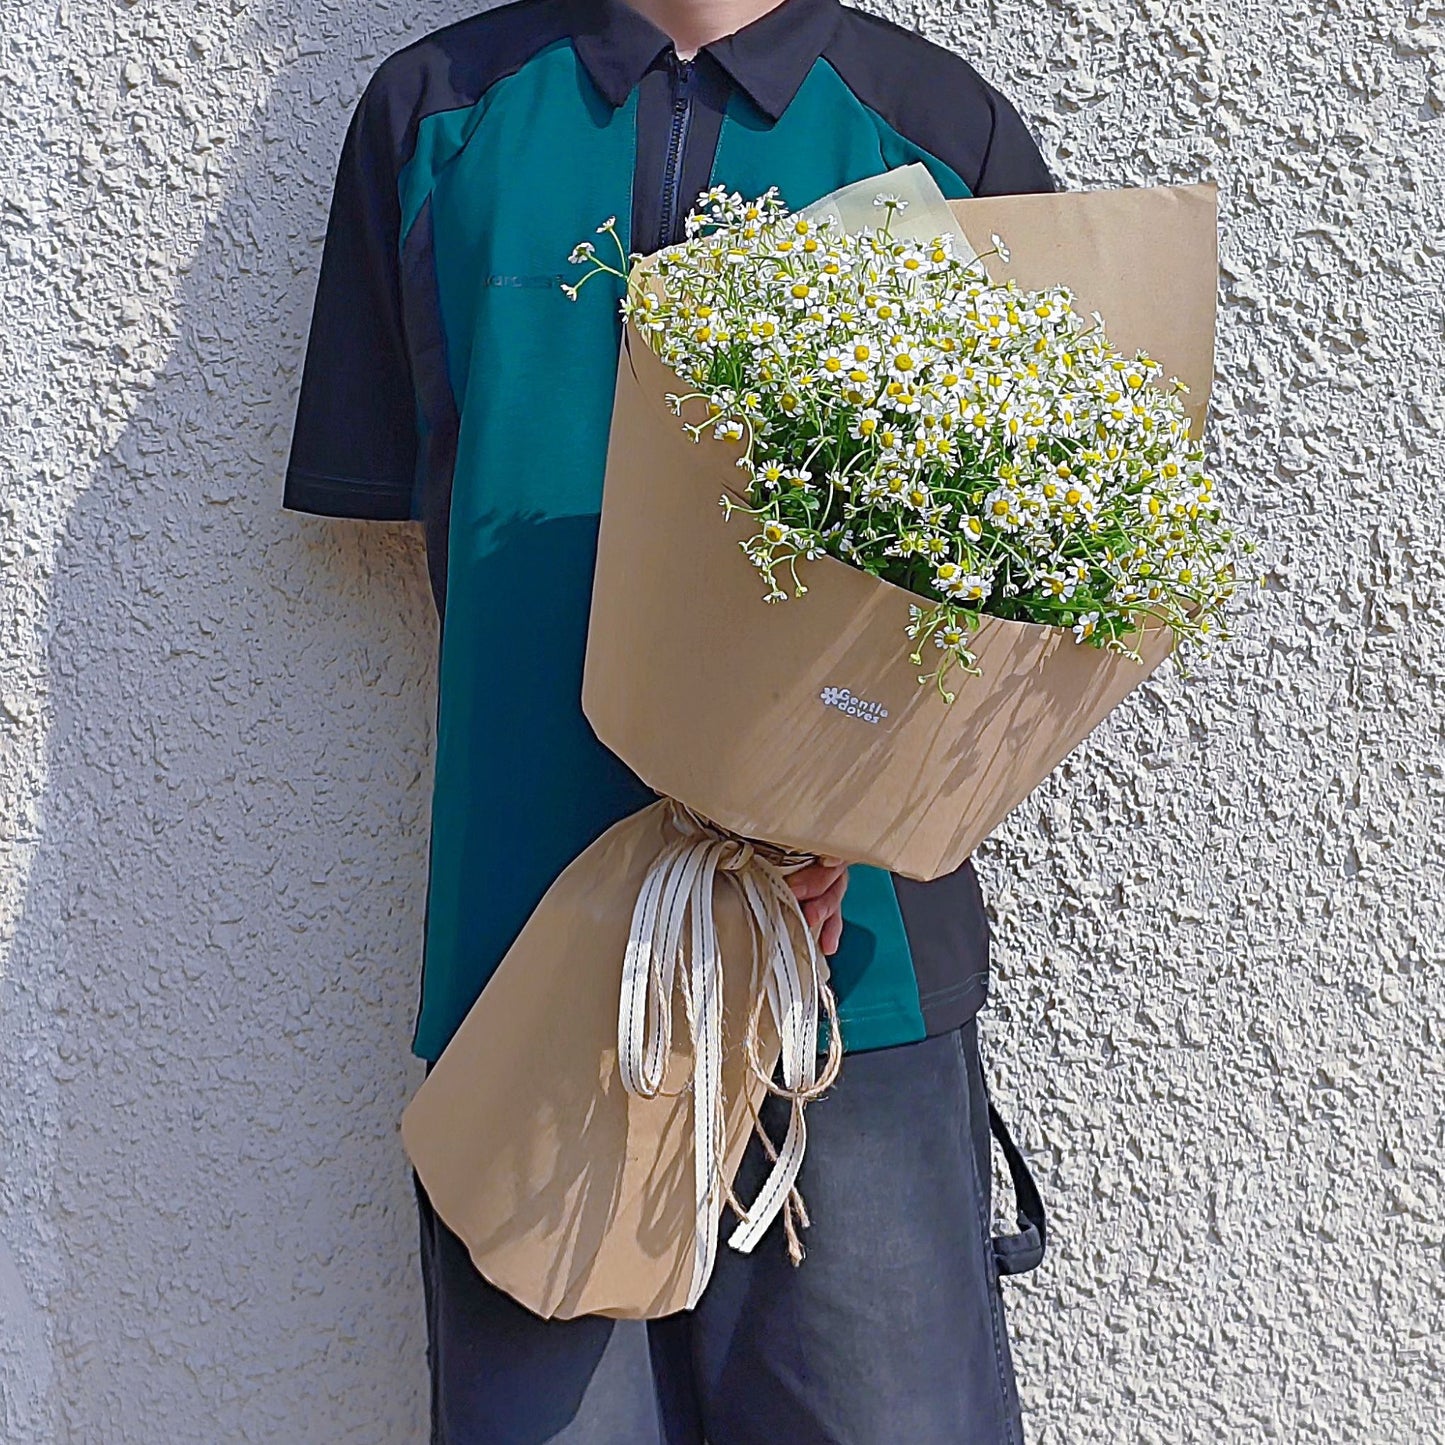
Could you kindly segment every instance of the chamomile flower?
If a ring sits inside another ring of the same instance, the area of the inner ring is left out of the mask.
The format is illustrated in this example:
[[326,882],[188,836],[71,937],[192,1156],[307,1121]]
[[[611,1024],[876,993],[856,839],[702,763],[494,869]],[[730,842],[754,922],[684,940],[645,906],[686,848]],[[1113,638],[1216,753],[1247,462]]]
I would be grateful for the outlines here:
[[784,328],[780,317],[773,313],[763,312],[749,317],[745,324],[745,333],[751,342],[758,345],[766,345],[777,341],[783,333]]
[[875,407],[861,407],[849,421],[848,435],[855,440],[865,440],[875,437],[882,422],[882,413]]
[[1007,533],[1018,532],[1025,523],[1019,495],[1010,488],[998,488],[989,493],[984,502],[982,517],[985,526]]
[[1075,579],[1063,570],[1056,570],[1046,573],[1037,579],[1037,584],[1045,596],[1057,601],[1065,601],[1073,595],[1076,585]]
[[901,383],[916,384],[928,357],[924,348],[910,338],[900,335],[890,339],[884,354],[884,362],[888,375]]
[[783,304],[794,310],[804,310],[816,304],[820,289],[816,282],[802,276],[789,281],[782,292]]
[[777,458],[771,458],[756,465],[754,469],[754,476],[758,484],[766,490],[773,491],[783,484],[786,470],[782,460]]
[[985,404],[974,402],[964,406],[960,413],[960,424],[965,433],[971,433],[975,440],[980,440],[991,434],[996,422],[996,416]]

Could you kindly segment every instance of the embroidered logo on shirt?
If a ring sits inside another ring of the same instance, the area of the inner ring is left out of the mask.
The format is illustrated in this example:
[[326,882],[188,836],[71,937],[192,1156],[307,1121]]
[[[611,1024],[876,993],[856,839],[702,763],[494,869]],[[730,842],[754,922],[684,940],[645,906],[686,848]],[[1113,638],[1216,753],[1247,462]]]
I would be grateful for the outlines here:
[[848,715],[858,717],[867,722],[874,725],[889,715],[887,709],[880,704],[853,695],[849,689],[829,686],[819,694],[821,700],[825,705],[836,707]]
[[488,287],[502,287],[532,289],[558,289],[566,278],[563,273],[532,274],[510,274],[490,273],[485,276],[483,284]]

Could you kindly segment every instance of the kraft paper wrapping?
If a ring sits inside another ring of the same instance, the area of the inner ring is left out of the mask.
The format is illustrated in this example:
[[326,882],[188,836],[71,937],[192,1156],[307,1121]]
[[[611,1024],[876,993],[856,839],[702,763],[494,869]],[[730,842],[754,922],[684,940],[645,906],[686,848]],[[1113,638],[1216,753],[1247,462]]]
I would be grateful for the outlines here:
[[[917,683],[905,631],[911,595],[829,558],[806,564],[807,596],[766,606],[759,577],[738,548],[744,522],[725,523],[717,500],[737,485],[736,446],[707,437],[694,444],[662,399],[679,381],[629,329],[618,371],[582,704],[599,737],[651,785],[735,832],[806,851],[836,854],[925,880],[952,870],[1169,652],[1172,636],[1162,628],[1143,635],[1144,665],[1078,643],[1065,631],[987,618],[973,639],[982,677],[960,676],[952,706]],[[689,1096],[637,1099],[621,1088],[616,1067],[620,963],[640,882],[665,839],[665,803],[619,823],[570,865],[549,891],[402,1117],[403,1143],[442,1219],[463,1238],[479,1271],[540,1315],[662,1316],[686,1305],[693,1248],[694,1206]],[[1202,426],[1212,377],[1216,264],[1216,190],[1208,185],[976,199],[949,203],[972,239],[1001,234],[1012,259],[987,265],[1027,287],[1070,285],[1081,311],[1099,310],[1121,350],[1145,349],[1192,388],[1188,412]],[[733,1177],[760,1093],[740,1054],[748,987],[747,968],[724,969],[724,1167]],[[725,958],[749,957],[744,916],[730,889],[718,888],[715,907]],[[686,1029],[675,1029],[673,1063],[679,1082],[688,1076]]]

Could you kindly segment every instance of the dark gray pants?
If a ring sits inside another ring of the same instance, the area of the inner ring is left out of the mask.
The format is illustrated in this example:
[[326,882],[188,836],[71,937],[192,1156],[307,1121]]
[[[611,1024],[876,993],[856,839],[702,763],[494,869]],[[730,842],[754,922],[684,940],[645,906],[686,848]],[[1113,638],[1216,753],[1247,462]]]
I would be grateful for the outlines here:
[[[998,1276],[1032,1269],[1043,1256],[1045,1219],[1034,1181],[987,1096],[974,1018],[960,1029],[915,1043],[846,1057],[838,1085],[808,1108],[809,1142],[799,1183],[814,1224],[803,1235],[807,1259],[794,1269],[777,1225],[748,1257],[720,1245],[715,1271],[696,1309],[655,1321],[541,1320],[487,1283],[475,1270],[461,1241],[437,1218],[414,1174],[420,1214],[435,1445],[698,1445],[977,1445],[1023,1445],[1020,1413]],[[990,1236],[990,1124],[1008,1160],[1018,1206],[1019,1234]],[[764,1164],[755,1140],[740,1173],[741,1198],[752,1198]],[[786,1127],[775,1099],[763,1111],[775,1140]]]

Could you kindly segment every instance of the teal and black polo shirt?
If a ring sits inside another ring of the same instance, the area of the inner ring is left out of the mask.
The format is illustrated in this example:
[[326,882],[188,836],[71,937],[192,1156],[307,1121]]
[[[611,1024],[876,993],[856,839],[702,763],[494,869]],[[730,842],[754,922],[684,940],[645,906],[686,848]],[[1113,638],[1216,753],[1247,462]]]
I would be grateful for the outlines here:
[[[593,736],[579,705],[587,619],[620,331],[620,283],[599,275],[571,302],[559,287],[578,274],[565,258],[610,215],[629,249],[645,253],[683,238],[683,218],[701,191],[716,183],[750,196],[776,185],[790,207],[907,162],[922,161],[948,197],[1053,190],[1049,172],[1015,109],[962,58],[897,25],[829,0],[791,0],[683,61],[667,35],[621,0],[517,0],[431,34],[384,60],[365,89],[343,141],[315,300],[282,505],[327,516],[420,521],[440,627],[437,739],[416,1055],[436,1059],[553,879],[593,839],[655,795]],[[846,895],[841,946],[831,961],[846,1046],[857,1051],[953,1029],[983,1005],[989,978],[989,928],[977,879],[970,863],[927,885],[855,865]],[[577,958],[576,967],[617,967],[618,960]]]

